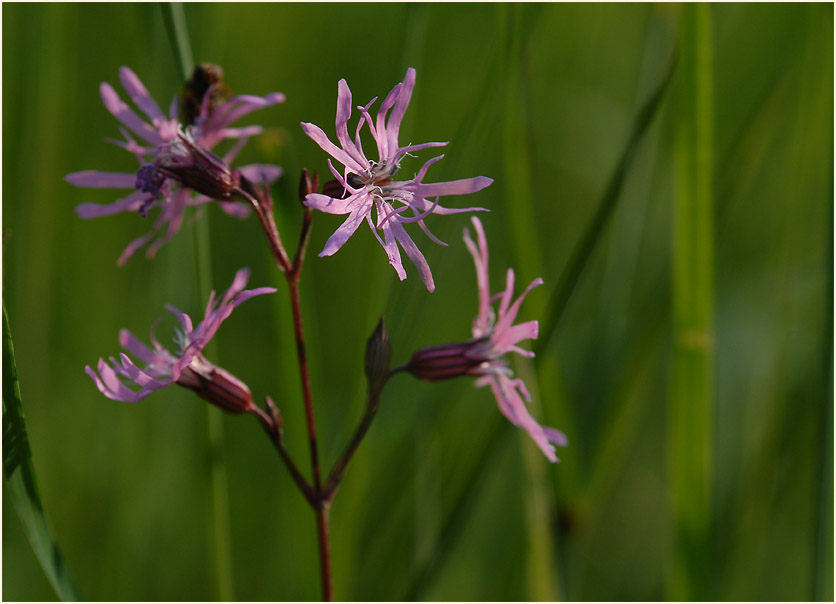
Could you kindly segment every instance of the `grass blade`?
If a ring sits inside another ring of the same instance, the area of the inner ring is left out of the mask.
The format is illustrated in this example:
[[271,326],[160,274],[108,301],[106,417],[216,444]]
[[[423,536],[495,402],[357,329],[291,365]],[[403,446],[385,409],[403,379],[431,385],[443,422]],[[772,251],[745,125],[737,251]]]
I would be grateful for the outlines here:
[[[542,247],[537,236],[537,223],[532,185],[534,178],[531,169],[531,142],[528,137],[527,111],[524,101],[528,94],[525,69],[526,41],[529,37],[526,25],[526,5],[513,5],[503,20],[508,37],[505,69],[506,91],[503,121],[503,163],[505,174],[507,203],[514,209],[508,214],[510,231],[517,268],[521,275],[543,275]],[[525,502],[527,519],[526,576],[528,600],[557,601],[561,581],[558,575],[557,550],[554,531],[550,530],[549,517],[554,505],[546,462],[530,443],[519,440],[523,449],[524,471],[526,478]],[[525,366],[529,375],[524,376],[537,401],[539,397],[537,384],[531,364]],[[543,309],[535,306],[531,309],[536,317]],[[560,373],[559,367],[553,366],[552,371]]]
[[166,29],[177,63],[181,77],[184,82],[190,77],[194,66],[194,62],[186,24],[183,6],[181,2],[164,2],[160,4]]
[[[212,557],[216,580],[216,591],[219,601],[229,601],[234,599],[234,578],[231,553],[231,534],[229,517],[228,480],[224,455],[224,436],[222,418],[216,409],[206,405],[207,423],[207,445],[210,475],[212,534]],[[163,18],[183,84],[190,78],[194,64],[182,3],[161,3]],[[199,299],[206,301],[212,286],[212,269],[209,214],[205,211],[194,227],[195,270]],[[210,342],[204,351],[217,361],[217,342]]]
[[712,453],[714,306],[713,137],[711,29],[710,7],[705,4],[684,5],[681,26],[681,62],[678,73],[675,155],[676,159],[676,193],[674,198],[672,292],[674,334],[669,424],[670,489],[675,527],[673,565],[669,578],[669,596],[675,600],[707,599],[711,518],[710,494]]
[[621,190],[639,144],[658,113],[674,72],[676,61],[674,57],[666,75],[658,87],[642,106],[638,112],[629,138],[615,170],[610,178],[606,189],[594,216],[576,247],[558,283],[552,292],[546,305],[547,312],[540,323],[540,336],[534,348],[538,355],[547,347],[590,258],[597,245],[620,196]]
[[47,523],[37,485],[23,412],[13,346],[5,304],[3,304],[3,381],[2,404],[3,442],[3,469],[11,497],[20,516],[36,556],[59,597],[65,601],[78,601],[80,598],[69,575],[60,552]]

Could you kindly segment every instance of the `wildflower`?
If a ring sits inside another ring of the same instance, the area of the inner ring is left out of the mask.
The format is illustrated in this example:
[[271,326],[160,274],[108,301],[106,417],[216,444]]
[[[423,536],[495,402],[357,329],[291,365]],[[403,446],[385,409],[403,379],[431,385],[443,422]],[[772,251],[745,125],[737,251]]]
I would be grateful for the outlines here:
[[[137,250],[157,237],[148,247],[146,256],[150,257],[180,229],[186,207],[208,204],[213,199],[199,190],[195,196],[187,184],[180,183],[173,186],[158,178],[155,196],[149,197],[148,191],[140,188],[138,184],[151,186],[147,165],[152,163],[180,138],[182,128],[178,121],[179,100],[174,96],[166,117],[134,72],[125,66],[119,69],[120,81],[131,100],[148,118],[144,120],[122,100],[112,86],[102,82],[100,92],[105,107],[122,125],[123,141],[109,141],[133,154],[141,166],[140,174],[89,170],[69,174],[64,178],[73,185],[81,187],[135,190],[111,204],[82,203],[75,209],[82,218],[89,219],[129,211],[145,214],[150,207],[157,207],[161,210],[149,232],[130,243],[117,260],[122,266]],[[284,96],[277,92],[261,97],[243,95],[234,97],[210,111],[211,86],[205,91],[204,102],[192,133],[193,142],[209,152],[222,138],[237,139],[232,147],[220,160],[225,164],[231,163],[251,136],[261,132],[261,126],[230,128],[229,124],[252,110],[283,102]],[[236,170],[248,180],[261,183],[273,182],[282,174],[278,166],[250,165]],[[219,206],[228,214],[241,218],[249,216],[249,207],[243,204],[224,203]]]
[[[216,305],[214,290],[211,294],[203,320],[194,328],[190,316],[171,306],[166,307],[180,322],[182,331],[177,335],[178,348],[175,354],[164,348],[151,334],[152,350],[127,330],[121,330],[119,336],[120,345],[146,365],[140,368],[123,352],[118,362],[112,356],[109,364],[100,358],[97,367],[97,372],[87,365],[84,370],[93,380],[100,392],[110,399],[127,402],[138,402],[153,392],[174,383],[193,390],[201,397],[231,413],[250,412],[254,406],[248,387],[236,377],[209,362],[201,353],[221,324],[238,305],[255,296],[275,292],[275,288],[265,287],[244,291],[249,275],[249,269],[241,269],[236,274],[232,284]],[[131,389],[128,384],[139,386],[138,390]]]
[[196,144],[191,131],[181,131],[176,139],[159,146],[153,162],[143,165],[136,175],[136,188],[152,195],[151,199],[160,195],[167,181],[172,180],[210,198],[223,201],[232,201],[240,190],[241,176],[238,172],[233,170],[214,154]]
[[[542,426],[530,415],[523,400],[530,401],[530,396],[522,380],[515,377],[504,357],[509,351],[533,358],[534,353],[518,347],[517,343],[525,339],[535,339],[538,335],[538,322],[534,320],[514,325],[521,303],[531,289],[543,283],[542,278],[535,279],[513,303],[514,269],[508,269],[505,289],[492,298],[490,294],[488,267],[488,248],[481,222],[473,216],[472,220],[477,236],[476,245],[465,228],[464,240],[475,262],[479,302],[479,311],[472,328],[473,339],[463,343],[455,343],[429,347],[417,351],[405,368],[419,379],[434,381],[469,375],[477,377],[476,387],[490,386],[501,411],[511,423],[525,429],[550,461],[558,461],[553,445],[568,446],[568,441],[563,433],[556,429]],[[490,303],[494,298],[499,300],[498,313],[494,313]]]
[[[415,81],[415,69],[409,68],[403,81],[395,86],[382,103],[374,121],[369,112],[376,98],[363,107],[357,107],[361,113],[353,141],[349,136],[347,124],[351,114],[352,95],[345,79],[339,81],[336,118],[336,133],[340,148],[332,143],[322,129],[310,123],[302,123],[302,128],[321,148],[345,167],[341,175],[328,159],[329,167],[348,197],[340,198],[314,193],[307,195],[306,205],[330,214],[348,214],[348,218],[328,240],[319,256],[329,256],[338,251],[365,220],[386,252],[400,279],[406,279],[398,245],[400,245],[414,264],[429,291],[434,291],[434,283],[427,261],[404,228],[405,224],[417,222],[420,228],[437,244],[446,245],[431,234],[423,220],[431,214],[448,214],[485,210],[479,207],[447,208],[437,204],[440,196],[474,193],[492,184],[492,179],[483,176],[453,181],[427,184],[423,182],[429,167],[442,159],[443,155],[428,160],[413,178],[399,181],[394,179],[404,156],[425,148],[445,146],[448,142],[432,142],[400,147],[398,141],[399,129],[411,96]],[[378,161],[367,159],[362,147],[359,133],[366,124],[377,145]],[[376,209],[376,221],[372,219],[372,209]],[[412,216],[404,215],[407,210],[411,210]],[[382,230],[383,238],[377,233]]]

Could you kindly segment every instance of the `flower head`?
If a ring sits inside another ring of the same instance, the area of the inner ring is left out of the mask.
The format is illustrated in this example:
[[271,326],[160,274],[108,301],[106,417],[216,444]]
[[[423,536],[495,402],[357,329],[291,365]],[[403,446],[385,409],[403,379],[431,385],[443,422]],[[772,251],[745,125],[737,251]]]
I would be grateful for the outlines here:
[[[568,441],[563,433],[556,429],[542,426],[529,414],[525,402],[530,400],[530,396],[522,380],[514,377],[505,357],[510,351],[531,358],[535,354],[516,345],[524,339],[535,339],[539,333],[537,320],[514,324],[522,301],[531,289],[543,283],[542,279],[535,279],[516,300],[512,301],[514,290],[514,270],[508,269],[505,289],[492,298],[490,294],[487,243],[481,223],[475,216],[472,221],[477,237],[477,243],[473,242],[466,228],[464,232],[464,240],[473,257],[476,268],[479,305],[479,312],[473,323],[472,330],[473,339],[463,343],[454,343],[424,348],[415,353],[405,369],[420,379],[433,381],[466,375],[477,376],[476,386],[490,386],[493,392],[500,410],[511,423],[525,429],[550,461],[558,461],[553,445],[568,446]],[[498,310],[494,312],[491,302],[499,300]]]
[[[429,167],[441,159],[444,155],[428,160],[412,179],[394,180],[403,158],[412,152],[427,148],[445,146],[447,142],[433,142],[413,145],[399,146],[398,138],[399,130],[415,84],[415,69],[409,68],[403,81],[395,86],[382,102],[374,121],[369,111],[376,99],[358,108],[361,114],[353,141],[349,135],[347,123],[351,115],[352,96],[345,79],[339,81],[336,118],[336,134],[339,147],[332,142],[320,127],[309,123],[301,123],[305,133],[344,167],[342,173],[336,170],[329,158],[329,167],[345,193],[343,199],[315,193],[307,195],[306,205],[327,213],[348,215],[347,219],[328,240],[320,256],[330,256],[341,248],[363,221],[367,223],[386,252],[400,279],[406,279],[398,245],[400,245],[414,264],[429,291],[434,291],[434,283],[427,261],[404,228],[405,224],[415,222],[435,242],[445,246],[427,228],[423,220],[431,214],[449,214],[481,210],[485,208],[447,208],[437,204],[440,196],[474,193],[488,186],[494,181],[486,176],[431,184],[422,182]],[[368,126],[377,147],[378,160],[369,160],[363,150],[360,135],[363,125]],[[371,218],[375,209],[376,219]]]
[[[180,229],[186,207],[207,204],[213,199],[203,191],[191,189],[188,183],[167,183],[161,174],[150,172],[148,167],[176,145],[182,134],[182,128],[178,120],[179,100],[176,95],[170,104],[168,114],[164,114],[134,72],[125,66],[119,69],[120,82],[133,103],[148,119],[143,119],[123,101],[110,84],[101,83],[100,92],[105,107],[122,125],[120,131],[125,140],[109,140],[133,154],[141,166],[138,173],[112,172],[89,170],[69,174],[64,178],[74,186],[113,189],[134,189],[131,193],[110,204],[82,203],[75,209],[82,218],[89,219],[129,211],[145,214],[150,207],[159,207],[160,211],[150,231],[129,244],[117,261],[121,266],[138,249],[157,238],[146,250],[149,258]],[[204,101],[191,134],[193,143],[209,152],[223,138],[237,139],[232,147],[219,161],[230,165],[250,137],[263,131],[259,125],[232,129],[228,124],[252,110],[283,102],[284,96],[278,92],[261,97],[244,95],[234,97],[214,108],[209,101],[212,91],[211,85],[205,92]],[[253,182],[273,182],[282,174],[278,166],[251,165],[240,168],[236,171]],[[237,217],[246,217],[249,213],[248,205],[225,203],[220,206],[223,211]],[[142,185],[154,188],[154,194],[149,197],[149,191],[141,189]]]
[[[249,389],[239,379],[209,362],[201,353],[225,319],[229,317],[235,307],[255,296],[275,292],[275,288],[265,287],[244,291],[249,275],[249,269],[241,269],[236,274],[231,286],[216,304],[215,291],[211,293],[203,320],[195,327],[188,315],[171,306],[166,307],[180,322],[181,330],[177,336],[178,347],[175,353],[163,347],[151,334],[152,350],[127,330],[121,330],[119,336],[120,345],[146,365],[141,369],[125,354],[121,352],[119,362],[111,356],[109,364],[100,358],[97,367],[98,373],[87,365],[84,370],[93,380],[99,390],[110,399],[127,402],[137,402],[157,390],[174,383],[194,390],[202,397],[232,413],[245,412],[253,404]],[[138,390],[131,389],[128,384],[139,386]]]

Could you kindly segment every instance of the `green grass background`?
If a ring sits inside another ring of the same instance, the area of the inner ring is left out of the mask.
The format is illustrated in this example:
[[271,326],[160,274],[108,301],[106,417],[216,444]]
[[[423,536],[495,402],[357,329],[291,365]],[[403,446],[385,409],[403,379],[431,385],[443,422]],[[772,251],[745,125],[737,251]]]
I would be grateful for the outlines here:
[[[533,415],[567,432],[571,445],[551,467],[523,433],[501,422],[492,396],[466,380],[427,385],[399,375],[386,387],[382,407],[335,500],[331,520],[335,596],[346,600],[647,600],[696,596],[722,600],[833,600],[833,401],[832,397],[833,187],[833,6],[828,4],[712,5],[696,39],[708,51],[709,163],[708,192],[697,199],[710,221],[694,229],[674,219],[690,176],[677,163],[690,109],[691,12],[675,5],[281,4],[189,4],[184,7],[195,60],[220,63],[234,92],[283,91],[288,101],[248,118],[267,127],[240,160],[280,163],[287,174],[274,188],[280,229],[293,246],[301,214],[295,194],[301,167],[327,172],[325,156],[300,130],[299,121],[314,121],[332,135],[337,80],[347,78],[357,105],[387,93],[411,65],[419,72],[401,136],[402,142],[451,141],[431,180],[491,175],[493,187],[450,203],[484,205],[495,290],[508,266],[515,266],[520,286],[541,275],[547,284],[529,295],[521,319],[556,317],[552,297],[626,150],[631,149],[619,192],[553,332],[541,334],[536,361],[514,366],[533,392]],[[140,253],[121,269],[114,262],[127,242],[147,230],[148,221],[130,214],[83,222],[73,210],[82,201],[110,202],[116,195],[68,186],[62,176],[81,169],[134,170],[133,158],[102,141],[117,135],[116,122],[100,104],[98,83],[117,83],[118,66],[130,65],[163,107],[182,86],[158,5],[148,4],[3,4],[3,281],[33,457],[46,514],[82,597],[93,600],[311,600],[319,597],[314,518],[252,418],[222,417],[224,447],[210,450],[206,404],[182,389],[167,389],[134,406],[108,401],[97,392],[82,367],[118,351],[117,332],[124,326],[143,337],[168,302],[196,315],[206,294],[197,287],[193,225],[187,226],[149,262]],[[330,468],[363,412],[363,343],[385,313],[397,364],[422,346],[467,338],[477,304],[472,261],[460,239],[465,216],[431,218],[429,225],[450,247],[437,247],[414,230],[434,272],[438,291],[428,295],[410,264],[402,284],[365,226],[335,257],[315,257],[341,220],[317,214],[302,286],[321,455]],[[218,333],[215,360],[246,381],[259,398],[270,393],[284,413],[286,441],[302,469],[309,465],[287,297],[254,220],[236,221],[209,207],[213,286],[224,290],[239,266],[252,267],[251,286],[275,284],[281,293],[247,302]],[[684,229],[693,235],[695,260],[713,276],[693,301],[711,313],[701,395],[688,392],[674,366],[681,343],[673,303],[689,283],[673,252]],[[54,600],[3,485],[3,599]],[[684,555],[677,521],[685,495],[675,478],[694,470],[683,434],[710,450],[710,461],[692,475],[709,493],[699,509],[701,533]],[[221,573],[214,556],[211,468],[220,458],[227,471],[231,566]],[[677,71],[645,133],[629,148],[638,112],[665,77],[676,55]],[[698,400],[706,426],[671,421]],[[414,171],[432,154],[425,152],[402,169]],[[164,342],[174,323],[167,318],[156,332]],[[219,576],[232,576],[232,591],[220,591]],[[690,571],[678,578],[677,559]]]

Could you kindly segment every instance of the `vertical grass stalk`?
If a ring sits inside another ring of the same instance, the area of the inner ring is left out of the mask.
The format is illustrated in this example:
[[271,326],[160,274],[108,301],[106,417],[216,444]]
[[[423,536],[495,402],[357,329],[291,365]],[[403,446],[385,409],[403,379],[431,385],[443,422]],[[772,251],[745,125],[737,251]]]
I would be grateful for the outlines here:
[[[526,282],[535,276],[544,274],[542,250],[537,233],[537,221],[533,203],[534,198],[532,166],[525,101],[527,91],[525,77],[526,7],[518,5],[505,9],[511,12],[500,24],[506,37],[506,93],[503,123],[503,164],[507,184],[506,199],[513,211],[508,212],[510,231],[521,282]],[[527,487],[526,492],[527,544],[526,585],[529,600],[557,601],[562,583],[558,571],[556,531],[550,530],[549,517],[555,507],[554,495],[542,457],[528,441],[523,445],[523,458]],[[541,296],[539,306],[532,306],[535,317],[542,314],[543,304]],[[532,374],[527,381],[535,392],[539,390]],[[533,372],[530,365],[524,368]]]
[[673,338],[672,379],[670,396],[668,458],[674,541],[672,563],[668,577],[669,598],[675,600],[713,599],[705,590],[710,583],[710,555],[713,416],[714,310],[713,142],[711,22],[710,5],[701,3],[683,5],[680,32],[681,61],[678,69],[675,139],[675,188],[673,222],[673,269],[672,278]]
[[[213,567],[216,580],[215,590],[218,601],[230,601],[234,599],[228,495],[228,479],[223,455],[224,441],[222,418],[216,409],[206,405],[207,423],[207,445],[209,453],[212,517]],[[161,3],[163,17],[183,84],[190,78],[194,63],[182,3]],[[195,223],[194,240],[197,285],[200,299],[205,303],[212,286],[212,267],[210,241],[210,229],[208,212]],[[217,344],[210,341],[205,350],[209,356],[217,360]]]

